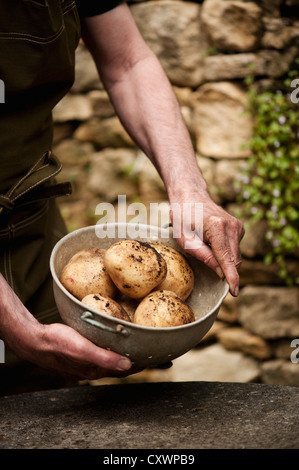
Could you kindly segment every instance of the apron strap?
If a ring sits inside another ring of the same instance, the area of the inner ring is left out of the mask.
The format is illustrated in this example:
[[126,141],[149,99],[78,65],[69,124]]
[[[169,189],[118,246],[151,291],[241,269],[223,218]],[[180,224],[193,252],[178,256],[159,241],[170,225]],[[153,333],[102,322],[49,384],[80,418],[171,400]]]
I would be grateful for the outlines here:
[[3,208],[8,212],[12,211],[13,210],[15,205],[13,201],[6,196],[4,195],[0,195],[0,211],[4,209]]
[[16,204],[19,207],[39,200],[71,194],[72,190],[70,182],[49,185],[51,179],[55,177],[61,170],[62,166],[57,157],[48,151],[40,158],[37,161],[21,179],[4,195],[0,195],[0,215],[4,210],[10,212],[15,208]]

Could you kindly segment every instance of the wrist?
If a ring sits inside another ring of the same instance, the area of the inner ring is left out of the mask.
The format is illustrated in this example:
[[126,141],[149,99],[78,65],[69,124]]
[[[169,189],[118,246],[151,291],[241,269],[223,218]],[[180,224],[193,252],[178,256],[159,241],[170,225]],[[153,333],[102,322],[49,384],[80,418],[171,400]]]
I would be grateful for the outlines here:
[[172,171],[162,175],[168,195],[170,203],[175,202],[190,202],[204,200],[211,197],[209,196],[207,184],[195,160],[188,158],[173,163],[175,164],[167,166],[172,168]]
[[1,336],[6,346],[19,357],[24,360],[33,362],[34,356],[41,350],[40,346],[42,339],[44,326],[37,321],[30,313],[26,311],[17,311],[15,316],[4,324],[1,329]]
[[168,195],[170,204],[175,203],[184,203],[205,202],[211,199],[208,190],[206,182],[202,178],[198,178],[196,181],[190,178],[191,179],[184,179],[184,184],[179,182],[170,186],[168,189]]
[[42,331],[43,325],[39,323],[27,309],[4,279],[2,275],[0,275],[0,296],[1,300],[0,307],[0,336],[8,348],[12,350],[17,355],[27,360],[32,353],[30,351],[34,350],[34,347],[36,342],[35,338],[40,338],[42,335]]

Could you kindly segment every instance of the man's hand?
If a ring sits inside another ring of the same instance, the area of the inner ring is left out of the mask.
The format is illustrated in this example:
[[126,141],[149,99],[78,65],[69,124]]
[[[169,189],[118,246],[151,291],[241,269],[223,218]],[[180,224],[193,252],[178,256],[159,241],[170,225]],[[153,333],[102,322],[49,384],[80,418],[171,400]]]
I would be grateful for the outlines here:
[[103,377],[124,376],[140,371],[133,368],[129,359],[114,352],[103,349],[97,346],[70,327],[59,323],[48,325],[43,325],[37,321],[25,307],[7,283],[0,273],[0,337],[9,349],[22,359],[58,373],[64,376],[75,380],[84,379],[95,379]]
[[18,337],[14,340],[15,332],[11,332],[8,343],[12,345],[13,352],[21,358],[46,369],[50,370],[71,380],[96,379],[104,377],[118,377],[125,376],[140,371],[133,368],[130,360],[116,353],[100,348],[81,335],[70,327],[59,323],[55,323],[50,325],[35,324],[33,328],[30,324],[31,332],[27,335],[17,333]]
[[244,228],[241,222],[212,201],[208,194],[203,195],[202,192],[184,200],[176,201],[171,207],[171,215],[174,232],[174,236],[177,232],[180,236],[177,240],[180,245],[188,252],[203,262],[217,273],[219,277],[224,278],[225,277],[229,285],[231,294],[237,297],[239,289],[239,277],[238,270],[241,264],[241,257],[239,245],[244,233]]
[[23,356],[27,356],[27,359],[41,367],[54,371],[64,376],[74,380],[87,379],[98,379],[103,377],[124,376],[134,372],[130,360],[116,353],[98,347],[70,327],[59,323],[55,323],[50,325],[38,325],[35,332],[30,350],[23,351]]

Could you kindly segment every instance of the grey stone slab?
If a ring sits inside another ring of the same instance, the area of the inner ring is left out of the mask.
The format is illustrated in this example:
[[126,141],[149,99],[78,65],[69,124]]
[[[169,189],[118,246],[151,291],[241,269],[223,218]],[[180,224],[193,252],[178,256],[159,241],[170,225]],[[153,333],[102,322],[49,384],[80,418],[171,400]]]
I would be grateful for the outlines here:
[[93,386],[83,386],[0,397],[0,449],[298,449],[299,445],[298,424],[299,420],[299,389],[295,387],[255,384],[204,382],[180,382],[176,383],[151,383]]

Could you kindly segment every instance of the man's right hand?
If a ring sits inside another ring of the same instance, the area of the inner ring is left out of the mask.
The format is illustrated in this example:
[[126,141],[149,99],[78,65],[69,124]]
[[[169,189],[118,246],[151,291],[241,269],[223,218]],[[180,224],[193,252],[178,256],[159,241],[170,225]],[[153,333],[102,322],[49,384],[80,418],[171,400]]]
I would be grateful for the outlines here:
[[77,380],[129,375],[140,371],[140,369],[133,368],[130,360],[114,352],[103,349],[97,346],[70,327],[59,323],[44,325],[40,323],[33,317],[0,274],[0,337],[11,351],[20,358],[33,363],[43,368],[55,371],[59,374],[71,379]]
[[48,325],[42,325],[38,326],[37,331],[33,338],[32,348],[24,354],[28,360],[46,369],[54,371],[67,378],[77,380],[90,379],[98,379],[104,377],[125,376],[138,371],[133,369],[129,359],[111,351],[99,347],[68,326],[60,323],[55,323]]

